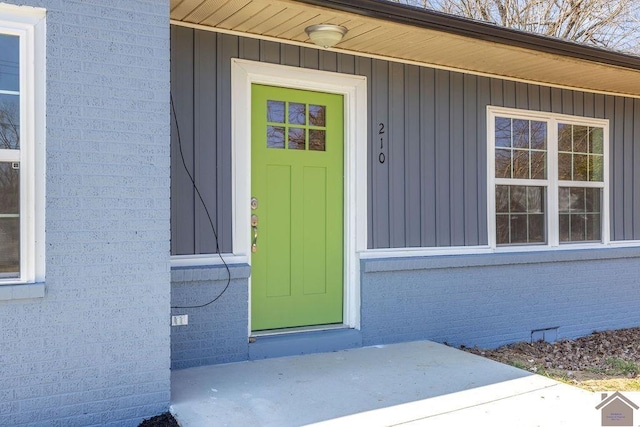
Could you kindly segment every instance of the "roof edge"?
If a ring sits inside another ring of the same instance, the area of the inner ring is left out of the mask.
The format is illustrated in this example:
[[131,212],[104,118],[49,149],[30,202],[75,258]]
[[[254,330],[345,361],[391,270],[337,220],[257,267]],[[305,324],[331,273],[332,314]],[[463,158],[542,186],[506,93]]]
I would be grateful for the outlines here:
[[640,57],[596,47],[585,45],[570,41],[498,26],[493,24],[411,6],[397,4],[383,0],[294,0],[299,2],[357,14],[383,20],[419,27],[425,28],[526,49],[636,70],[640,70]]

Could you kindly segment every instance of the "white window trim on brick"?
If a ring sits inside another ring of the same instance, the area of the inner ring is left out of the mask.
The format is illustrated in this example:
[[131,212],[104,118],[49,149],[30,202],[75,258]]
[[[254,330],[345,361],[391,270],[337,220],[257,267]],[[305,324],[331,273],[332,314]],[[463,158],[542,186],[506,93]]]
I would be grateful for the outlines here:
[[[0,33],[14,35],[20,37],[19,47],[20,61],[20,147],[19,151],[20,173],[20,234],[20,277],[16,279],[0,279],[0,300],[40,297],[44,296],[45,260],[44,254],[45,248],[45,184],[46,178],[45,157],[45,89],[46,27],[45,23],[46,11],[40,8],[0,4]],[[4,157],[15,156],[13,152]]]
[[[554,249],[600,248],[610,244],[609,193],[609,120],[552,113],[487,106],[487,181],[488,237],[489,247],[496,252],[503,252]],[[585,242],[565,243],[559,244],[559,223],[558,188],[567,183],[558,179],[558,123],[577,125],[583,125],[603,128],[603,182],[580,182],[575,184],[581,187],[593,187],[602,189],[601,212],[601,242]],[[496,117],[507,117],[517,119],[543,121],[547,123],[547,180],[498,179],[495,176],[495,123]],[[496,184],[503,184],[508,181],[512,181],[508,185],[546,185],[546,228],[547,240],[546,244],[517,244],[498,246],[496,242]]]

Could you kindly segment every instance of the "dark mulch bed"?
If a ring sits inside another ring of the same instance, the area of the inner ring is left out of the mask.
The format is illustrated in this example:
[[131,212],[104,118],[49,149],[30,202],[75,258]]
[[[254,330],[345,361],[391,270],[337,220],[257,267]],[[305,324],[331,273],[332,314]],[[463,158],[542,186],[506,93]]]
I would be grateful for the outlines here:
[[140,423],[138,427],[179,427],[179,425],[173,416],[168,412],[156,416],[149,419],[145,419],[142,423]]

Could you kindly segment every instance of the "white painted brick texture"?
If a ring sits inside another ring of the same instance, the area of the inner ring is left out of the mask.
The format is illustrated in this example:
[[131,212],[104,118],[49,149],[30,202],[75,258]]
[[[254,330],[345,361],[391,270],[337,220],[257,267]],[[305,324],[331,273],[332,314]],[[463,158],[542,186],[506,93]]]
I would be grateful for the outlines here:
[[133,426],[145,418],[167,410],[169,401],[170,332],[169,209],[169,2],[152,0],[11,0],[7,2],[47,8],[47,89],[46,296],[42,299],[0,302],[0,426],[102,425]]

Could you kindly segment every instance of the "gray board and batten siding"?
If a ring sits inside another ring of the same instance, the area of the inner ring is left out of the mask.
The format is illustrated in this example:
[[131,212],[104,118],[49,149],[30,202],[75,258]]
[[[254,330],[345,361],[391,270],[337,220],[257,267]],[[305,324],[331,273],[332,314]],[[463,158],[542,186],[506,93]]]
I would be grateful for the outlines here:
[[[368,162],[368,248],[434,247],[487,245],[486,106],[490,105],[610,119],[610,203],[612,240],[640,240],[640,206],[640,146],[634,150],[634,140],[640,137],[640,100],[547,87],[313,49],[175,26],[171,30],[172,58],[172,85],[185,159],[196,178],[217,227],[222,252],[231,252],[231,58],[236,58],[367,76],[368,90],[369,155]],[[600,249],[373,259],[360,260],[360,329],[352,340],[368,345],[424,339],[460,345],[490,347],[530,339],[534,330],[550,328],[557,337],[574,338],[598,330],[640,325],[640,316],[634,308],[640,305],[640,252],[637,248],[604,248]],[[172,369],[258,358],[247,338],[249,266],[231,266],[232,284],[216,303],[202,309],[172,310],[172,314],[190,314],[189,325],[171,329]],[[175,123],[172,127],[172,255],[215,253],[215,241],[203,210],[184,171],[177,142]],[[196,305],[208,301],[226,289],[226,274],[222,266],[172,268],[172,305]],[[299,351],[290,341],[286,347]],[[379,134],[381,122],[386,133]]]
[[[368,248],[439,247],[487,245],[486,105],[610,119],[610,180],[611,240],[640,240],[640,210],[640,147],[634,148],[634,140],[640,138],[640,100],[543,86],[386,61],[177,26],[171,26],[172,64],[172,87],[185,162],[195,178],[216,227],[222,252],[232,252],[231,162],[231,58],[238,58],[298,67],[367,76],[368,86],[369,157],[368,162]],[[172,119],[172,255],[216,253],[215,240],[205,212],[185,172],[180,156],[175,123]],[[378,134],[383,125],[385,134]],[[386,160],[380,163],[381,152]]]

